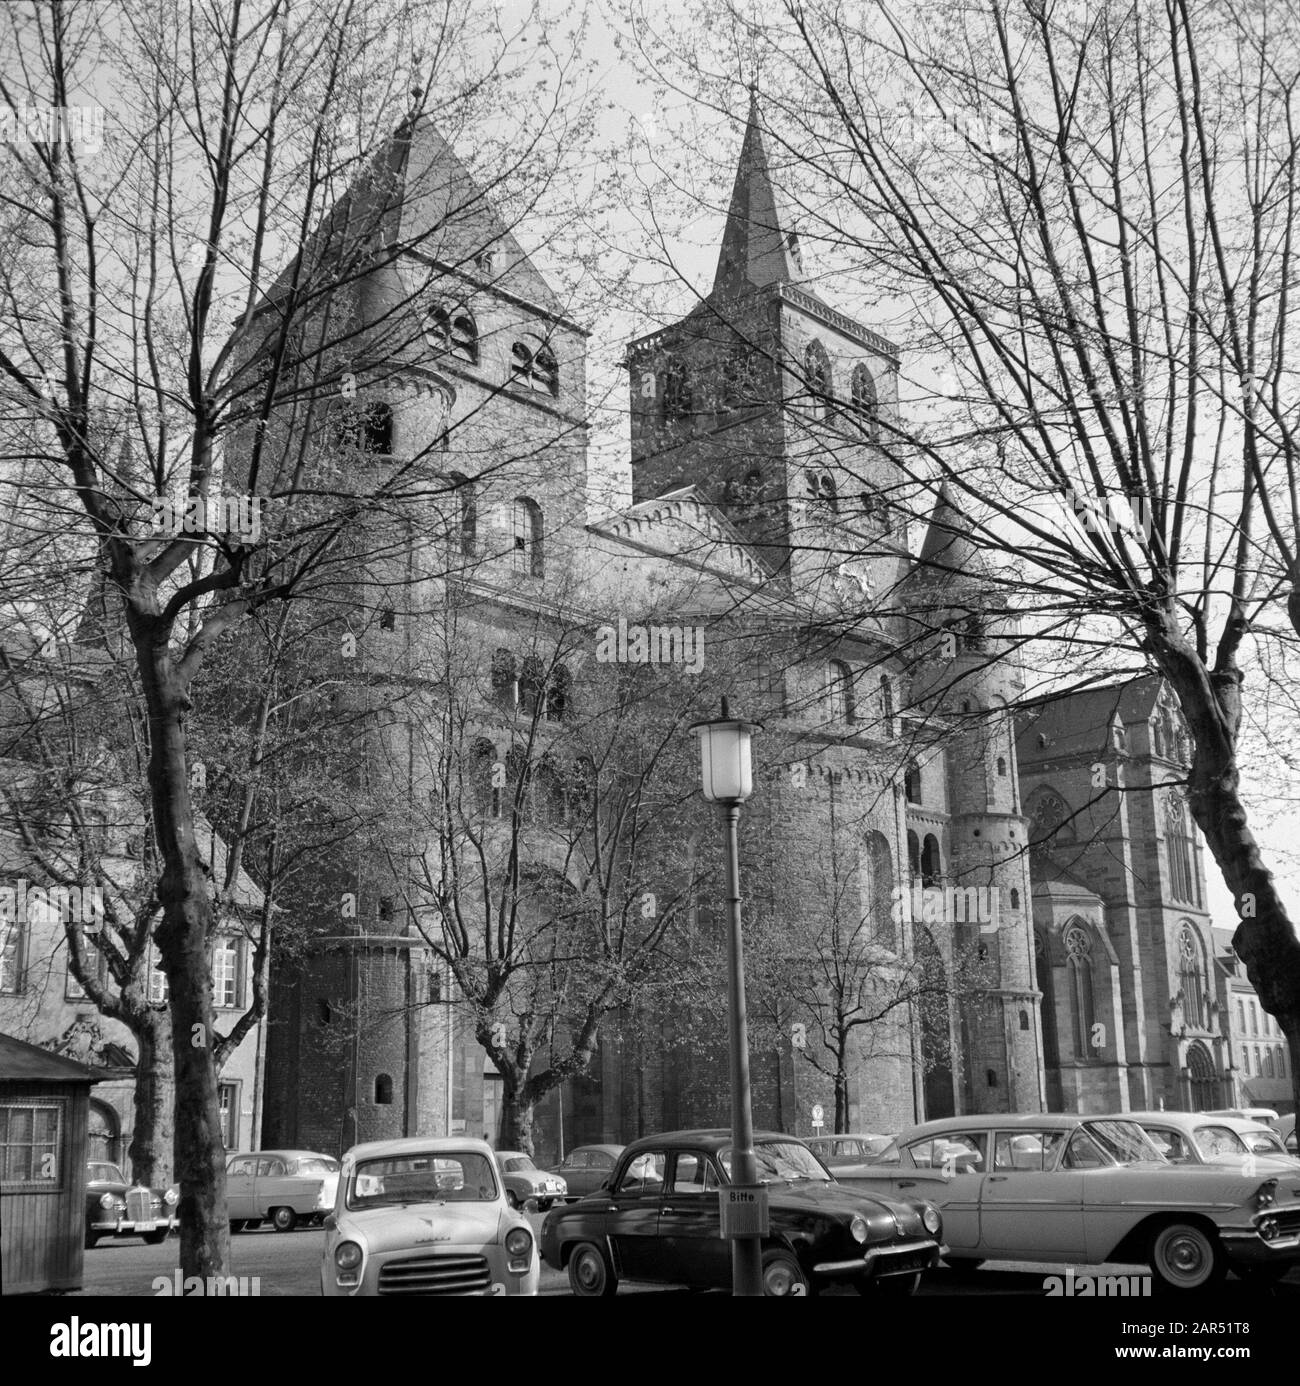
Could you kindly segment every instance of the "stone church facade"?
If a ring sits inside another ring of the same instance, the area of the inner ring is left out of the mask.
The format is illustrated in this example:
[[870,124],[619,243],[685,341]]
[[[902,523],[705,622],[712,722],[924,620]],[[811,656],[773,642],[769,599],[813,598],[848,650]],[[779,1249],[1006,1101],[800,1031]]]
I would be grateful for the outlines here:
[[[631,489],[611,506],[590,501],[584,411],[586,336],[491,210],[446,237],[437,289],[410,308],[418,320],[380,379],[358,370],[362,398],[385,418],[382,456],[441,449],[455,487],[447,519],[454,573],[416,586],[406,609],[385,614],[389,671],[418,646],[444,639],[452,605],[489,665],[476,742],[486,760],[509,760],[516,711],[554,691],[530,690],[528,634],[551,622],[625,623],[670,612],[673,626],[703,631],[709,676],[726,675],[735,708],[765,725],[755,744],[757,793],[744,810],[749,899],[786,921],[792,938],[815,935],[843,885],[870,924],[881,970],[924,965],[952,982],[969,957],[977,964],[960,1000],[898,1007],[850,1045],[846,1116],[851,1129],[888,1131],[950,1112],[1216,1106],[1228,1090],[1200,850],[1175,787],[1185,739],[1167,696],[1153,679],[1022,708],[1014,621],[991,600],[981,562],[946,491],[922,534],[912,535],[890,497],[899,484],[887,446],[898,417],[899,348],[816,293],[770,177],[757,113],[750,113],[712,289],[686,317],[627,346]],[[274,977],[263,1144],[335,1150],[358,1140],[440,1131],[497,1134],[501,1085],[418,928],[392,907],[393,888],[359,870],[356,920],[321,925],[306,956]],[[661,1017],[658,1042],[601,1042],[588,1071],[542,1101],[535,1133],[540,1157],[589,1141],[624,1141],[657,1128],[726,1123],[725,1069],[715,1055],[675,1044],[673,1017]],[[420,170],[424,191],[399,203],[403,218],[437,218],[439,207],[482,205],[450,150],[421,122],[398,137],[390,154],[398,187]],[[757,1123],[808,1135],[811,1108],[828,1090],[786,1038],[752,1057]],[[402,265],[379,268],[357,292],[356,310],[379,321],[402,296]],[[928,893],[996,902],[977,919],[911,908]],[[564,667],[570,709],[579,703],[582,657]],[[544,736],[563,737],[566,700],[557,698]],[[716,852],[708,833],[681,852]],[[329,1017],[354,1018],[342,1044]],[[837,874],[839,843],[852,863]]]

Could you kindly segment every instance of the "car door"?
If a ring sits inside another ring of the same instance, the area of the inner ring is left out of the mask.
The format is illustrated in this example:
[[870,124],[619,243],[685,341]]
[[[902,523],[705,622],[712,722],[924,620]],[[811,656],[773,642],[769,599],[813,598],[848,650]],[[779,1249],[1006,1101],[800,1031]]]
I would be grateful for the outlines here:
[[295,1207],[295,1196],[297,1192],[292,1186],[300,1182],[289,1178],[284,1160],[277,1156],[262,1156],[257,1163],[255,1202],[258,1210],[256,1216],[266,1218],[271,1208],[283,1206]]
[[589,1171],[589,1152],[583,1151],[572,1152],[557,1168],[557,1173],[565,1182],[568,1196],[581,1196],[590,1191],[586,1184]]
[[678,1150],[670,1159],[660,1207],[659,1240],[665,1267],[672,1265],[683,1283],[727,1288],[731,1283],[731,1243],[722,1238],[719,1194],[721,1183],[717,1170],[704,1150]]
[[[1053,1260],[1086,1259],[1083,1208],[1083,1169],[1088,1154],[1071,1135],[1071,1157],[1067,1164],[1063,1151],[1069,1133],[1063,1130],[1020,1128],[994,1131],[992,1163],[980,1192],[980,1245],[991,1253],[1014,1258]],[[1083,1131],[1075,1133],[1084,1142],[1090,1140]],[[1098,1152],[1097,1163],[1105,1163]]]
[[673,1266],[665,1266],[659,1244],[659,1217],[663,1194],[667,1155],[665,1150],[643,1150],[621,1167],[616,1184],[609,1196],[607,1223],[610,1242],[621,1274],[628,1279],[674,1280]]
[[254,1206],[254,1191],[257,1156],[237,1156],[229,1162],[227,1170],[227,1193],[228,1215],[231,1220],[248,1220],[260,1216]]
[[962,1132],[929,1137],[910,1143],[903,1152],[903,1159],[890,1182],[893,1189],[903,1198],[929,1200],[941,1210],[945,1243],[954,1248],[974,1249],[979,1243],[981,1189],[987,1167],[988,1132]]

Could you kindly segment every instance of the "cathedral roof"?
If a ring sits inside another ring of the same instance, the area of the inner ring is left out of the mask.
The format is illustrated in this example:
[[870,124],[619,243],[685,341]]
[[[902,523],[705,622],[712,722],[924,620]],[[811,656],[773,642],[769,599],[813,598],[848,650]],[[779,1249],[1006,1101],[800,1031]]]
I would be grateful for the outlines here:
[[940,488],[918,559],[916,572],[919,580],[941,581],[982,573],[984,566],[970,535],[970,525],[956,504],[949,484],[945,479]]
[[1094,754],[1112,745],[1112,731],[1117,723],[1124,726],[1148,720],[1155,705],[1162,682],[1159,675],[1145,674],[1122,682],[1046,696],[1022,714],[1018,735],[1018,758],[1024,767],[1038,760],[1054,760],[1077,754]]
[[722,242],[712,293],[732,296],[751,288],[802,282],[803,272],[797,238],[788,216],[783,211],[773,185],[759,117],[757,93],[752,94],[748,120]]

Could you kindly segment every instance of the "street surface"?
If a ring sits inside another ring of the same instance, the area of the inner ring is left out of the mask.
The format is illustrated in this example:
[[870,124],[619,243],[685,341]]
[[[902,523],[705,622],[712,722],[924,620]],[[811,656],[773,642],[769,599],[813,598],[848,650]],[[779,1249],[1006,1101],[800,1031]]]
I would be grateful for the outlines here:
[[[304,1229],[284,1234],[264,1229],[232,1235],[229,1275],[260,1278],[260,1296],[319,1296],[319,1274],[325,1234],[322,1229]],[[96,1295],[149,1296],[155,1293],[153,1279],[164,1276],[170,1283],[177,1265],[178,1241],[174,1236],[159,1246],[148,1246],[138,1239],[104,1240],[86,1254],[82,1293]],[[1044,1297],[1044,1277],[1063,1274],[1064,1267],[1023,1263],[1004,1263],[960,1277],[945,1267],[925,1275],[920,1296],[974,1296],[1007,1295]],[[1257,1305],[1271,1294],[1230,1278],[1214,1298],[1224,1315],[1230,1308]],[[542,1265],[541,1294],[569,1296],[568,1276]],[[1277,1289],[1277,1298],[1294,1299],[1300,1307],[1300,1271],[1293,1271]],[[1138,1266],[1075,1267],[1077,1275],[1133,1275]],[[658,1287],[624,1284],[618,1294],[667,1292]],[[544,1214],[527,1214],[539,1237]],[[830,1290],[829,1294],[857,1296],[851,1286]]]

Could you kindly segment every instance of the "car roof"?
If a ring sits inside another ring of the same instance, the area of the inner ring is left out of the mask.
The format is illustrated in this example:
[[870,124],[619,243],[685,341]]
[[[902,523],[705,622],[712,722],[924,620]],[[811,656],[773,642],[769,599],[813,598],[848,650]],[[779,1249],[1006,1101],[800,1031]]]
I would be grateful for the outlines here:
[[498,1150],[494,1153],[500,1158],[522,1158],[533,1159],[526,1152],[515,1150]]
[[598,1151],[613,1154],[621,1153],[625,1146],[621,1144],[609,1143],[594,1143],[577,1146],[568,1151],[565,1158],[579,1151]]
[[274,1157],[288,1159],[313,1158],[332,1160],[336,1161],[337,1157],[314,1151],[290,1149],[266,1149],[254,1151],[237,1151],[227,1152],[227,1161],[237,1158],[252,1156],[259,1157]]
[[955,1116],[926,1122],[903,1131],[894,1139],[901,1145],[926,1136],[987,1130],[995,1127],[1002,1130],[1019,1128],[1068,1130],[1087,1120],[1118,1119],[1112,1114],[1041,1113],[1022,1114],[990,1113],[982,1115]]
[[410,1137],[368,1142],[354,1146],[346,1152],[345,1159],[357,1160],[403,1154],[424,1153],[435,1155],[454,1152],[475,1152],[491,1157],[494,1153],[490,1145],[481,1139],[464,1136],[437,1137]]
[[[730,1128],[711,1128],[709,1129],[681,1130],[642,1137],[625,1146],[625,1153],[657,1149],[666,1145],[683,1145],[715,1151],[731,1147],[734,1142]],[[779,1132],[755,1131],[754,1141],[791,1141],[802,1144],[801,1139]]]
[[1121,1116],[1143,1123],[1149,1122],[1158,1123],[1163,1122],[1173,1125],[1203,1124],[1224,1126],[1233,1131],[1272,1130],[1272,1128],[1252,1120],[1247,1120],[1218,1112],[1140,1111],[1114,1115],[1117,1119]]

